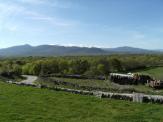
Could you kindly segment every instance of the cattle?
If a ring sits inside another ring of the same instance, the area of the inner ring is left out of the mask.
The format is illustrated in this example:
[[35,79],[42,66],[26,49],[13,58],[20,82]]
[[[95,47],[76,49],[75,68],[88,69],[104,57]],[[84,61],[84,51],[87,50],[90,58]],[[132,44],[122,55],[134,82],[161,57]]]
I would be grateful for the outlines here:
[[149,80],[148,82],[147,80],[147,85],[150,87],[157,89],[163,88],[163,81],[159,80]]

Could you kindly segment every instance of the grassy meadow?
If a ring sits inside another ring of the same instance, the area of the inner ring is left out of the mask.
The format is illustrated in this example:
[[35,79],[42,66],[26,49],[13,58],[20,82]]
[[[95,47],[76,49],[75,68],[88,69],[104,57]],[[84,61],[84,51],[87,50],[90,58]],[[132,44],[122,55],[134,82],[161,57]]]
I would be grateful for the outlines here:
[[[158,90],[156,90],[145,85],[119,85],[114,83],[109,80],[104,80],[86,79],[81,79],[69,78],[65,78],[51,77],[51,79],[58,80],[66,82],[75,84],[81,86],[80,90],[84,86],[86,86],[94,88],[99,88],[98,90],[106,91],[117,92],[126,92],[131,93],[136,92],[148,94],[154,94],[163,95],[163,91],[162,89]],[[163,74],[162,76],[163,71],[163,67],[155,67],[153,68],[149,68],[137,71],[134,72],[136,73],[140,73],[150,75],[152,77],[156,77],[154,78],[163,80]],[[63,85],[59,84],[59,85],[52,82],[48,82],[47,80],[45,81],[39,81],[37,82],[43,85],[47,85],[49,87],[61,87],[70,88],[79,89],[77,88],[66,85]]]
[[119,100],[101,99],[89,96],[74,95],[74,94],[49,90],[45,89],[39,89],[30,87],[18,86],[4,83],[0,81],[0,121],[7,122],[46,122],[77,122],[75,121],[82,122],[159,122],[163,121],[163,115],[162,117],[163,110],[163,106],[159,105],[151,104],[142,104],[123,101]]
[[[0,81],[0,122],[63,122],[118,122],[163,122],[163,106],[155,104],[143,104],[124,101],[118,100],[102,99],[96,98],[92,96],[85,96],[62,92],[45,89],[31,88],[33,87],[17,86],[12,84],[8,84]],[[112,90],[115,92],[128,92],[132,93],[134,91],[149,94],[158,94],[163,95],[163,90],[155,90],[149,87],[141,85],[120,85],[112,83],[108,80],[89,80],[79,79],[61,78],[51,77],[54,79],[60,80],[81,86],[97,87],[107,89],[111,91]],[[50,70],[58,66],[56,62],[54,64],[53,59],[51,62],[45,61],[44,62],[38,61],[33,61],[32,62],[30,58],[28,63],[28,61],[24,63],[20,61],[13,61],[19,63],[17,64],[12,63],[9,65],[5,65],[9,63],[3,62],[1,65],[1,75],[5,74],[12,69],[11,75],[17,73],[20,75],[23,73],[33,75],[39,74],[41,70],[38,70],[40,65],[44,67],[44,73],[52,73],[57,71]],[[162,73],[163,71],[163,67],[159,67],[155,68],[150,68],[137,71],[144,74],[148,74],[159,79],[163,79]],[[73,62],[66,62],[74,65],[68,65],[68,71],[71,71],[70,69],[74,68],[72,71],[75,72],[79,70],[75,67],[79,65],[77,64],[84,61],[79,61]],[[62,84],[57,85],[52,83],[46,81],[41,83],[47,84],[51,87],[55,86],[64,87],[70,87]],[[95,66],[95,72],[97,68],[103,72],[103,66],[100,62],[96,67],[96,63],[92,66]],[[5,80],[9,80],[9,77],[0,77],[0,79]],[[15,80],[19,81],[23,78],[14,77]],[[66,66],[63,59],[61,66]],[[93,70],[91,68],[85,71]],[[13,68],[8,67],[11,65]],[[20,68],[22,70],[20,73]],[[20,63],[21,65],[17,65]],[[63,68],[61,71],[65,69]],[[77,68],[81,69],[80,67]]]
[[149,68],[139,71],[140,73],[147,74],[157,79],[163,80],[163,67],[157,67],[153,68]]

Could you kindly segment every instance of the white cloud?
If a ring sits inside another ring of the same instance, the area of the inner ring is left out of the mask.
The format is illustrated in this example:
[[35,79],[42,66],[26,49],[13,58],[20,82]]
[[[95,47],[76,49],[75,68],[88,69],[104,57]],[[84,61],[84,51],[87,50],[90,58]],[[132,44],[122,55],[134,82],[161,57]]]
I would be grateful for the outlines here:
[[37,21],[43,21],[48,23],[54,26],[63,27],[68,27],[76,25],[75,24],[75,22],[71,22],[57,18],[56,18],[46,15],[35,12],[30,11],[26,11],[25,15],[26,14],[27,15],[26,19],[29,19]]
[[[23,24],[28,23],[29,25],[32,21],[45,22],[51,27],[53,27],[56,29],[57,26],[57,29],[72,27],[76,24],[76,22],[70,21],[64,19],[64,20],[58,17],[54,16],[44,15],[43,13],[39,12],[35,8],[31,10],[27,7],[31,7],[24,4],[19,4],[22,3],[39,4],[47,3],[50,1],[46,0],[15,0],[18,2],[4,2],[0,3],[0,31],[6,30],[14,32],[12,31],[15,31],[22,30],[23,28],[20,29],[20,22],[25,23]],[[38,30],[34,28],[36,27],[30,26],[31,30]],[[27,28],[29,29],[29,27],[26,27],[24,26],[24,31]],[[56,6],[59,5],[59,2],[56,2],[58,4],[55,4]],[[44,26],[44,22],[43,24],[39,26],[42,27]],[[55,3],[55,2],[56,0],[52,2]],[[52,5],[54,5],[53,3]],[[18,22],[19,20],[19,24]],[[46,28],[48,28],[47,26]]]
[[21,12],[25,9],[24,7],[16,4],[10,3],[0,3],[0,9],[1,13],[0,11],[0,16],[4,15],[8,15],[11,14],[9,15],[16,13],[14,14]]
[[62,8],[66,8],[64,9],[75,7],[71,2],[67,1],[62,2],[61,0],[59,1],[60,0],[55,0],[49,4],[51,5],[49,6],[53,7]]
[[16,4],[10,3],[0,3],[0,30],[2,31],[4,29],[11,31],[15,31],[17,29],[16,25],[12,26],[6,24],[11,23],[12,19],[16,17],[16,16],[21,13],[26,9],[22,6],[20,6]]
[[68,1],[64,0],[66,1],[58,0],[16,0],[19,2],[24,4],[37,5],[45,5],[43,6],[48,5],[50,7],[63,8],[67,9],[65,8],[69,8],[73,7],[72,3],[71,2],[67,0]]
[[27,4],[35,4],[36,5],[40,4],[44,4],[49,0],[16,0],[19,2]]
[[[91,44],[93,45],[89,44],[90,45],[86,44],[80,44],[70,43],[66,43],[68,44],[64,44],[61,46],[66,46],[70,47],[74,46],[81,47],[86,47],[90,48],[94,47],[99,48],[104,48],[104,46],[102,46]],[[53,45],[54,45],[54,44],[53,43]]]

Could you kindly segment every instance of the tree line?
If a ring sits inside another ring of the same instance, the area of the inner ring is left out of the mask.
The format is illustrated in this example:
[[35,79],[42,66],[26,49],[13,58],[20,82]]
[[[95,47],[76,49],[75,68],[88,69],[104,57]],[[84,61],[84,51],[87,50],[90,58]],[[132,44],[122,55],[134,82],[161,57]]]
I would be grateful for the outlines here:
[[0,59],[0,75],[8,76],[15,75],[27,74],[31,75],[35,75],[42,76],[40,75],[59,74],[76,74],[80,75],[101,76],[105,76],[109,75],[110,72],[128,72],[133,70],[137,70],[141,68],[144,68],[152,66],[159,66],[163,65],[163,56],[161,55],[111,55],[107,56],[84,56],[54,57],[34,57],[18,58],[14,58]]

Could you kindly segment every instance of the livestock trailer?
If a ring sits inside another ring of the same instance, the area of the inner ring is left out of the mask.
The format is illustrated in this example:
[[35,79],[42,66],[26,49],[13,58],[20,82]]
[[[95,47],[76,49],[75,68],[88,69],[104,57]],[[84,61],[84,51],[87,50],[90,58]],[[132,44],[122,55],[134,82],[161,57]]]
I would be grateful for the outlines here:
[[153,79],[151,77],[147,75],[137,74],[132,74],[130,73],[126,74],[114,73],[110,73],[110,80],[113,82],[123,85],[131,85],[136,84],[134,85],[139,84],[146,84],[147,82],[148,81]]

